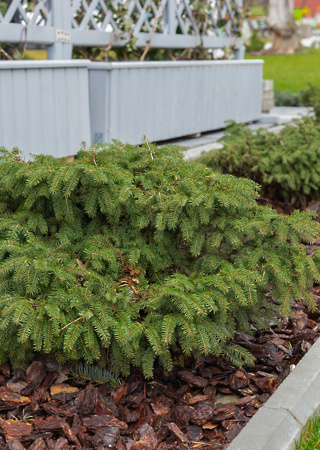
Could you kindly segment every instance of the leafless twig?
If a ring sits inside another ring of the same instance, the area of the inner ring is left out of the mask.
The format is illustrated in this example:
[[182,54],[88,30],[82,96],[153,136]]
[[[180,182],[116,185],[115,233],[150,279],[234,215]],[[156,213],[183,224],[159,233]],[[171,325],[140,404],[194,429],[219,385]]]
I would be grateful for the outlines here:
[[163,15],[163,4],[164,3],[160,2],[159,8],[156,15],[153,20],[153,23],[150,35],[150,38],[145,48],[143,53],[140,58],[140,61],[144,61],[145,58],[150,49],[151,43],[156,30],[156,28],[159,22]]

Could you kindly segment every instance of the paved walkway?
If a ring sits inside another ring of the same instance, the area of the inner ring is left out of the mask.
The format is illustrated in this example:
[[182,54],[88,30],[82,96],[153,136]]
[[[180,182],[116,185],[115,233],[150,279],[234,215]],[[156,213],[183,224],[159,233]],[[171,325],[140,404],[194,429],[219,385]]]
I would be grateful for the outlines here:
[[[293,119],[298,118],[309,113],[310,109],[305,107],[275,107],[267,114],[262,114],[259,120],[248,125],[250,129],[255,130],[262,128],[268,129],[275,132],[279,131],[284,124],[291,122]],[[223,130],[220,130],[212,132],[207,132],[197,136],[188,138],[177,139],[169,141],[187,148],[185,156],[186,160],[191,160],[197,158],[204,152],[217,148],[221,148],[221,144],[217,142],[224,134]]]

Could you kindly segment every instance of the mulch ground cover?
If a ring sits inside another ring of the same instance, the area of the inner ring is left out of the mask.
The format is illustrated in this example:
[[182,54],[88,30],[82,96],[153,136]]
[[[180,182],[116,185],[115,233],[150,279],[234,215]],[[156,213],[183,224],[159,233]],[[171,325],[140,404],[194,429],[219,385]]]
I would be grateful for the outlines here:
[[[146,381],[138,370],[134,372],[122,385],[110,390],[108,384],[92,385],[79,377],[71,376],[70,368],[38,356],[26,370],[12,370],[8,364],[0,364],[0,449],[16,449],[50,450],[75,449],[157,450],[176,449],[224,449],[272,394],[309,349],[320,334],[320,311],[310,312],[305,303],[292,303],[293,314],[273,324],[265,331],[252,330],[254,335],[239,334],[234,342],[247,348],[257,360],[254,367],[237,368],[222,358],[208,356],[197,359],[185,358],[183,368],[178,363],[178,356],[174,370],[169,372],[156,367],[153,380]],[[320,308],[320,286],[314,286],[313,291]],[[312,252],[320,243],[307,247],[307,251]]]

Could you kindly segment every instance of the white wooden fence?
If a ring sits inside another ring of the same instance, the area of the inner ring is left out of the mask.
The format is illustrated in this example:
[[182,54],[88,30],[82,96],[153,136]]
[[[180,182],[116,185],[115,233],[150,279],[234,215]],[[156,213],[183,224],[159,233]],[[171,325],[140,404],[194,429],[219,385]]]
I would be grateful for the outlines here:
[[[206,48],[220,48],[234,44],[238,50],[241,46],[241,40],[236,38],[235,32],[240,29],[236,20],[236,13],[241,10],[243,0],[210,0],[208,4],[210,8],[206,21],[205,30],[201,30],[194,18],[193,11],[193,0],[110,0],[113,11],[107,6],[107,0],[34,0],[31,10],[27,0],[11,0],[3,16],[0,12],[0,42],[23,43],[42,45],[47,46],[49,59],[71,59],[72,51],[72,46],[106,46],[111,43],[115,46],[124,46],[130,38],[135,37],[137,47],[149,46],[155,48],[194,48],[201,44]],[[117,19],[116,11],[121,7],[126,9],[125,20],[127,25]],[[222,31],[221,20],[227,20]]]

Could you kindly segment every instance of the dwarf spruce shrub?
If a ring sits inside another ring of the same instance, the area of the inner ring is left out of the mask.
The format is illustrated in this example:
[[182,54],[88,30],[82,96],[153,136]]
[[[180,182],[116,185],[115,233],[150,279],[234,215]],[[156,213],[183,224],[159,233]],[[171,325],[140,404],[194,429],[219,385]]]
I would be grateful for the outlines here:
[[237,331],[250,330],[250,323],[261,328],[278,312],[285,314],[290,310],[290,301],[303,299],[314,307],[314,299],[308,290],[314,278],[320,281],[320,275],[311,256],[307,256],[301,240],[312,241],[319,236],[319,226],[305,213],[296,212],[290,216],[280,215],[270,208],[256,205],[257,185],[252,181],[212,172],[203,165],[184,161],[180,150],[172,146],[159,148],[148,144],[138,147],[117,143],[99,150],[81,150],[72,164],[49,156],[38,156],[31,162],[22,161],[17,152],[2,151],[0,158],[0,361],[10,360],[17,366],[30,359],[34,352],[46,353],[62,360],[104,361],[114,373],[129,374],[130,365],[140,366],[147,377],[152,376],[155,360],[170,371],[174,354],[224,354],[237,364],[253,360],[245,349],[229,343]]
[[307,117],[294,121],[294,124],[287,125],[277,134],[263,129],[253,132],[242,123],[230,122],[225,131],[225,135],[221,140],[224,148],[208,152],[197,160],[215,170],[237,176],[250,178],[262,186],[262,195],[269,198],[293,203],[299,207],[311,199],[315,200],[320,198],[320,167],[319,163],[320,157],[320,124],[311,117]]

